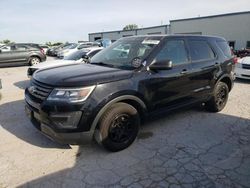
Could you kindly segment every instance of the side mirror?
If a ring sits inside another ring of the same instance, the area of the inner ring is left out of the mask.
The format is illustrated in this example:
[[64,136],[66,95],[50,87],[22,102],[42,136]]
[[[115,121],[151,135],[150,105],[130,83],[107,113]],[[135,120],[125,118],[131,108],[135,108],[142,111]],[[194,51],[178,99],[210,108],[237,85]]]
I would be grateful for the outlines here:
[[153,62],[150,66],[149,64],[149,69],[152,70],[168,70],[172,69],[173,65],[172,66],[172,61],[170,60],[165,60],[163,61],[157,61]]
[[82,59],[89,60],[89,56],[85,54],[85,55],[82,56]]

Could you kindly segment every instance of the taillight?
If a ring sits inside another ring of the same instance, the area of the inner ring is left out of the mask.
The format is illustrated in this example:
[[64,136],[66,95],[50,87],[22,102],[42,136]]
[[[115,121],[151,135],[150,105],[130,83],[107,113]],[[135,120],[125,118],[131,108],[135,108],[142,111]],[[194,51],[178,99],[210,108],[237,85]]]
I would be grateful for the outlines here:
[[233,58],[233,63],[236,64],[238,63],[238,58],[236,57]]
[[40,49],[41,53],[45,54],[44,50],[42,48]]

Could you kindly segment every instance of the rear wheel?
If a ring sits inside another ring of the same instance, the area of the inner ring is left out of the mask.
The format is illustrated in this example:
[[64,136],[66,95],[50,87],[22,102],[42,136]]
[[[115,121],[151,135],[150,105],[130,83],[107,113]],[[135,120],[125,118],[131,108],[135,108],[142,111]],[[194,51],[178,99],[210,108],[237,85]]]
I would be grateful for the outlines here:
[[229,90],[227,84],[223,82],[219,82],[216,86],[214,90],[213,97],[207,102],[205,106],[208,111],[214,112],[218,112],[222,110],[226,105],[228,98]]
[[136,138],[139,130],[140,120],[139,115],[136,109],[132,106],[126,103],[117,103],[113,105],[104,113],[104,114],[100,120],[99,124],[100,134],[102,139],[101,140],[101,144],[107,149],[111,151],[119,151],[124,149],[131,145]]
[[29,62],[31,66],[34,65],[39,64],[40,63],[40,59],[37,57],[31,57]]

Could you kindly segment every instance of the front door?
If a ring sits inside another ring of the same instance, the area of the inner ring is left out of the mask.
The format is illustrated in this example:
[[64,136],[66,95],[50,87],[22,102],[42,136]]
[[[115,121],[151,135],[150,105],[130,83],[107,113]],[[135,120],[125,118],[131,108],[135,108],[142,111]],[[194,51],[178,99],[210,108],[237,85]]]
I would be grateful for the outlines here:
[[167,40],[158,53],[153,61],[158,61],[171,60],[173,64],[172,69],[168,70],[154,71],[149,70],[148,78],[146,84],[147,94],[150,100],[153,109],[157,109],[165,107],[179,104],[190,100],[191,92],[190,74],[191,70],[191,65],[188,56],[187,50],[186,43],[184,39],[180,38],[174,39],[172,38]]

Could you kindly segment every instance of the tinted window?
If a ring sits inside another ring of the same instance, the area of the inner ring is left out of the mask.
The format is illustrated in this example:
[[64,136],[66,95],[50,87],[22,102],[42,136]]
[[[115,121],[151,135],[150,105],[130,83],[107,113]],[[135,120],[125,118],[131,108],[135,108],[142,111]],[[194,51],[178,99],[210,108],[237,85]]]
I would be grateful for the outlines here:
[[215,57],[215,55],[213,51],[209,45],[206,41],[198,41],[192,40],[188,43],[190,43],[190,49],[191,57],[192,61],[199,61],[203,60],[214,59]]
[[171,60],[173,64],[182,64],[188,62],[188,60],[187,53],[185,48],[185,44],[183,40],[170,40],[172,41],[168,41],[158,54],[156,57],[156,61],[160,61]]
[[219,47],[222,51],[226,57],[232,57],[232,53],[230,48],[227,42],[225,41],[217,41],[217,43]]
[[27,46],[23,45],[17,45],[17,50],[27,50],[29,48]]

